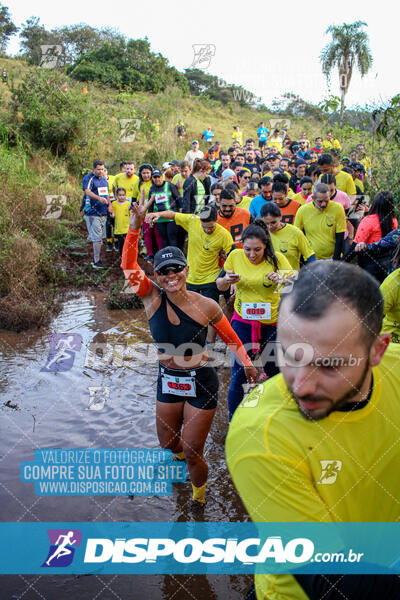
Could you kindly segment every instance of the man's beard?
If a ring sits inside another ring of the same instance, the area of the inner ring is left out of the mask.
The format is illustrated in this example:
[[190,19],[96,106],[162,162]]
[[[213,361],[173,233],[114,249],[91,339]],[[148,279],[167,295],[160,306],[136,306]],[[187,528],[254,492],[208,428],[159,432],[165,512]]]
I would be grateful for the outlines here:
[[[298,406],[300,414],[307,420],[316,421],[325,418],[333,412],[342,408],[350,403],[359,393],[366,378],[369,368],[369,361],[366,359],[364,369],[357,383],[351,387],[349,391],[339,399],[334,402],[330,400],[331,404],[331,407],[323,414],[315,416],[301,408],[299,401],[311,402],[316,398],[312,396],[305,396],[300,398],[295,395],[292,390],[290,390],[292,395]],[[317,401],[329,400],[325,398],[317,398]],[[356,402],[352,404],[356,407]],[[363,397],[360,401],[364,401]],[[316,402],[316,408],[318,403]]]

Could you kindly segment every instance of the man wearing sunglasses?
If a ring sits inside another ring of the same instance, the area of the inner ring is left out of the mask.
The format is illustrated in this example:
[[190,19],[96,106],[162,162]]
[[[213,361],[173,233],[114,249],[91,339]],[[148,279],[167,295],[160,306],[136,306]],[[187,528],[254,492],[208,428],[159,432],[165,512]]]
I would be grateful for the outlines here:
[[[258,371],[252,364],[240,340],[231,327],[218,304],[208,297],[188,290],[186,283],[190,268],[182,251],[170,245],[156,253],[154,259],[154,270],[156,281],[149,280],[137,264],[138,241],[140,229],[148,206],[143,200],[140,204],[133,203],[129,228],[124,246],[121,266],[135,293],[142,298],[153,338],[158,350],[159,370],[157,385],[156,420],[158,438],[162,448],[172,450],[178,460],[186,460],[192,484],[193,500],[197,507],[205,504],[205,492],[208,469],[203,453],[205,443],[216,409],[218,397],[218,379],[214,368],[207,365],[208,358],[206,340],[208,326],[213,327],[223,341],[227,343],[244,366],[249,383],[255,383]],[[165,218],[184,217],[180,224],[195,221],[200,221],[199,217],[166,211],[147,215],[146,219],[151,223],[161,215]],[[204,219],[200,226],[204,232],[201,243],[206,244],[206,230],[219,228],[227,240],[232,238],[222,227]],[[205,217],[208,207],[204,207],[201,214]],[[189,232],[189,255],[192,250]]]

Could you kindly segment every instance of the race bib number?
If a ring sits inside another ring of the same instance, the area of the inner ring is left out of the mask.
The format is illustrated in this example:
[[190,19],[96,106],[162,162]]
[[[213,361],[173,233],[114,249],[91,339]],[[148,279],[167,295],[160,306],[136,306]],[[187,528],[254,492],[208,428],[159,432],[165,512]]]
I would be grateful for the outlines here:
[[156,204],[163,204],[167,202],[167,195],[163,193],[164,194],[156,194],[155,199]]
[[196,389],[194,377],[182,376],[177,377],[162,373],[162,394],[169,394],[186,397],[195,397],[196,393]]
[[106,187],[98,187],[98,195],[101,196],[108,196],[108,188]]
[[271,303],[264,303],[261,302],[257,303],[242,303],[242,318],[249,320],[264,320],[271,319]]

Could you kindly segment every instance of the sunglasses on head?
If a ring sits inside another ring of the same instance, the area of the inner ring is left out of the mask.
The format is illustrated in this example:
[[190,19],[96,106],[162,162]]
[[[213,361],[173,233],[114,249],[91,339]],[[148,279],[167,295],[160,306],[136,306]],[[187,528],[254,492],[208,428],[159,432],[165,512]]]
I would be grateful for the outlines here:
[[156,271],[158,275],[165,276],[171,271],[176,274],[179,273],[183,271],[185,267],[185,265],[167,265],[163,267]]

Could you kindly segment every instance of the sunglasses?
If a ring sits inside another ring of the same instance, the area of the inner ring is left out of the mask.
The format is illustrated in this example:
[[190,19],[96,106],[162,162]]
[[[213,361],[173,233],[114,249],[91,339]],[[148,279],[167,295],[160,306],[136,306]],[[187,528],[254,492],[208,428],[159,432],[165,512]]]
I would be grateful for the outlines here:
[[171,270],[174,274],[182,272],[185,268],[186,265],[167,265],[163,267],[156,271],[158,275],[164,276],[168,275],[168,274]]

